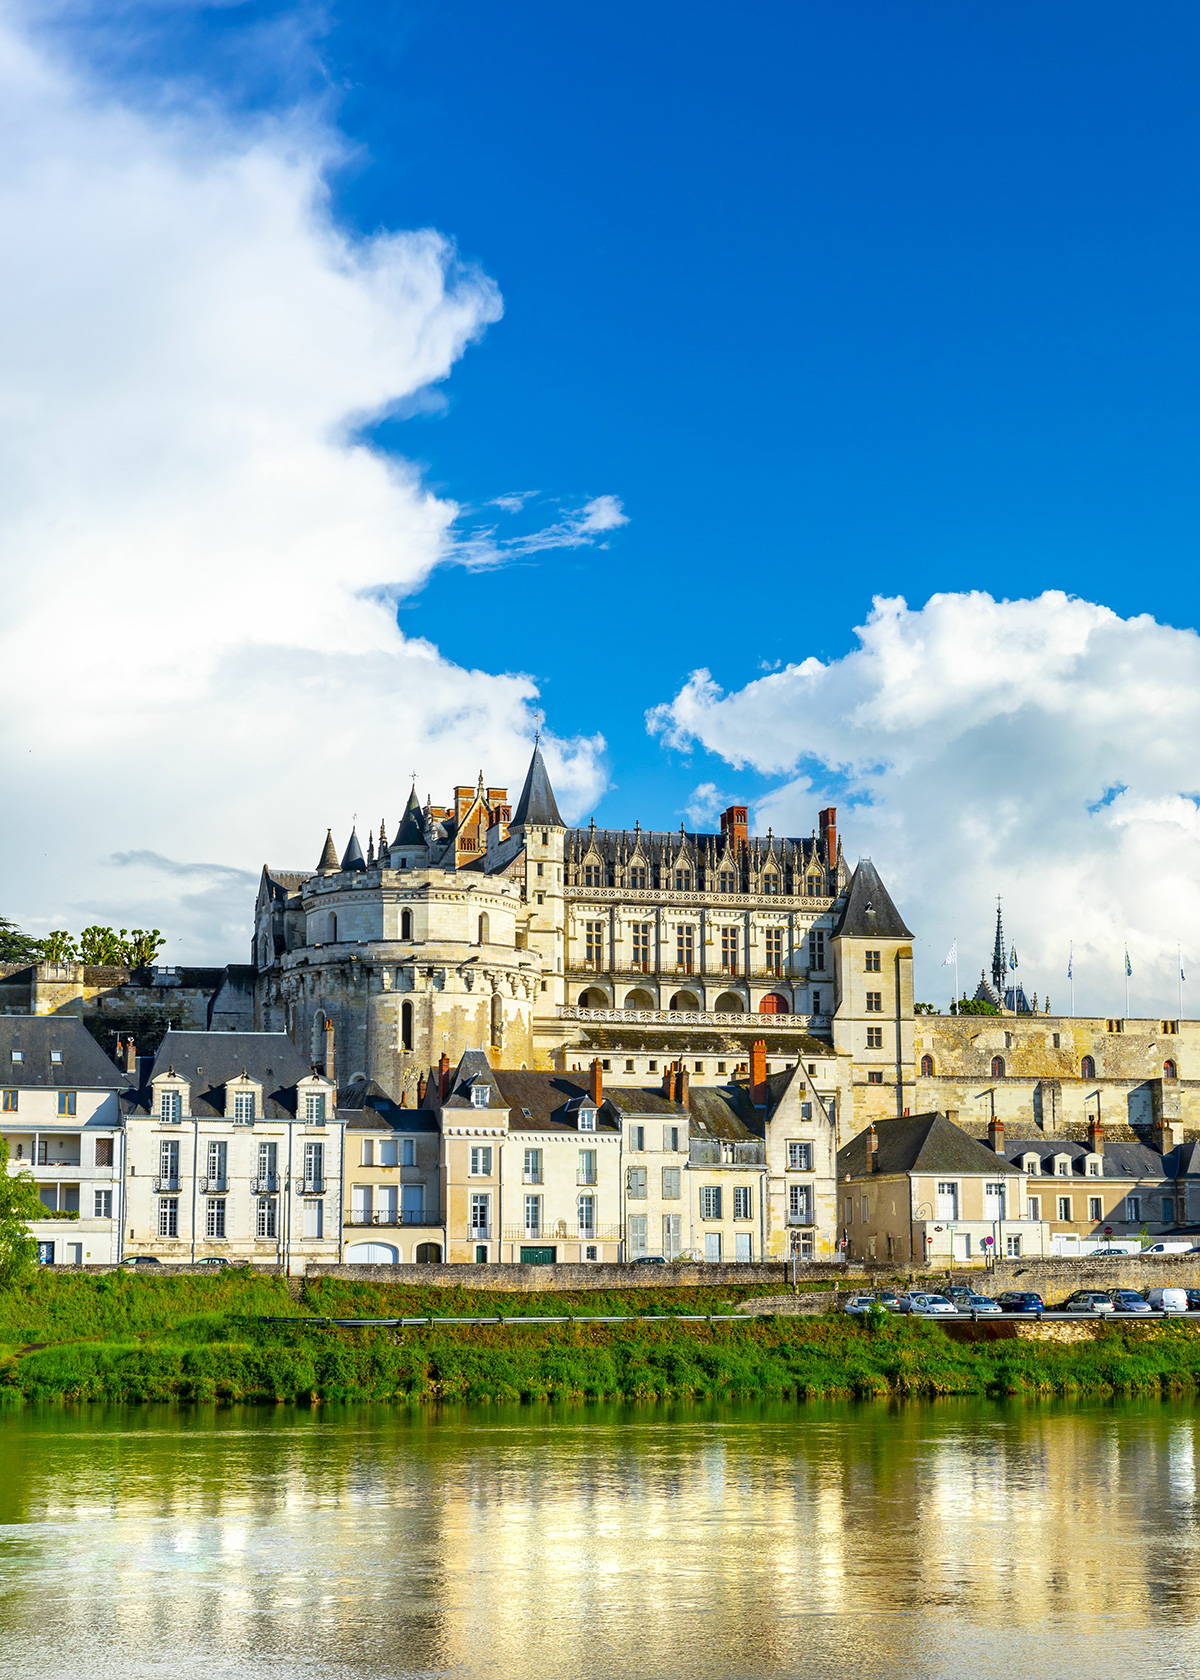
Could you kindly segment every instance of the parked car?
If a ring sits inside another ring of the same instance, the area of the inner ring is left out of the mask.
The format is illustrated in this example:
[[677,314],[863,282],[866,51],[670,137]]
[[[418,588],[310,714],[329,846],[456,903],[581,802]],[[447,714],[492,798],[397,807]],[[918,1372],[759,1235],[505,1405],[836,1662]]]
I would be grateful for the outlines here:
[[1147,1300],[1153,1310],[1168,1313],[1182,1313],[1188,1311],[1187,1290],[1176,1287],[1150,1289],[1147,1293]]
[[1109,1292],[1116,1312],[1149,1314],[1153,1310],[1144,1296],[1138,1292],[1130,1289],[1114,1289]]
[[1189,1312],[1200,1311],[1200,1290],[1192,1289],[1186,1289],[1185,1294],[1187,1298]]
[[645,1255],[636,1257],[633,1261],[634,1264],[646,1264],[659,1265],[666,1264],[665,1257],[658,1255]]
[[1143,1251],[1137,1243],[1130,1243],[1121,1246],[1115,1245],[1099,1247],[1091,1251],[1086,1257],[1090,1258],[1118,1258],[1139,1257]]
[[936,1315],[953,1314],[956,1310],[953,1304],[946,1297],[925,1292],[911,1292],[898,1298],[897,1311],[917,1315]]
[[875,1293],[874,1299],[877,1304],[889,1311],[895,1312],[901,1310],[899,1305],[901,1297],[896,1291],[881,1290]]
[[1064,1312],[1089,1312],[1098,1314],[1115,1312],[1114,1301],[1105,1292],[1094,1290],[1078,1290],[1069,1295],[1057,1310]]
[[1193,1252],[1193,1246],[1190,1240],[1164,1240],[1150,1245],[1141,1251],[1146,1255],[1169,1254],[1177,1254]]
[[196,1265],[212,1268],[229,1268],[232,1263],[227,1257],[212,1256],[199,1258]]
[[953,1302],[959,1314],[992,1315],[1001,1315],[1002,1309],[996,1300],[988,1297],[967,1292],[963,1298],[958,1298]]
[[862,1316],[879,1307],[880,1304],[873,1295],[858,1295],[851,1298],[846,1304],[843,1310],[846,1315],[857,1316]]
[[1040,1294],[1024,1291],[1004,1291],[996,1299],[1002,1312],[1011,1313],[1036,1313],[1044,1311],[1044,1303]]
[[160,1266],[162,1263],[158,1257],[149,1255],[126,1256],[122,1263],[126,1266],[137,1267],[145,1267]]
[[969,1286],[948,1286],[941,1292],[946,1297],[957,1304],[960,1300],[965,1300],[971,1297],[974,1292]]

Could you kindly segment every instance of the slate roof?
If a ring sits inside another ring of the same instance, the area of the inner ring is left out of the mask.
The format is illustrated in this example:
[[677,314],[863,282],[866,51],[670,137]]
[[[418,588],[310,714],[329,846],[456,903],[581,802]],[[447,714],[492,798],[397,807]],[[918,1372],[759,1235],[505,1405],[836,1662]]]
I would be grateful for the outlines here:
[[865,857],[858,863],[851,881],[845,906],[833,931],[834,935],[908,939],[913,937],[897,911],[871,860]]
[[[131,1084],[130,1076],[121,1072],[100,1047],[79,1018],[66,1016],[0,1016],[0,1085],[9,1088],[54,1088],[124,1090]],[[51,1051],[61,1052],[61,1063],[51,1061]],[[19,1063],[12,1058],[14,1049],[22,1054]]]
[[715,1087],[692,1084],[689,1088],[687,1107],[665,1096],[659,1087],[611,1087],[605,1090],[605,1101],[624,1117],[659,1116],[687,1121],[691,1136],[744,1142],[762,1136],[752,1128],[756,1113],[746,1091],[738,1086]]
[[356,829],[352,829],[352,833],[345,852],[341,861],[341,870],[346,871],[365,871],[367,866],[357,834]]
[[[190,1085],[190,1112],[201,1118],[225,1118],[224,1085],[244,1072],[263,1087],[262,1118],[267,1120],[296,1118],[297,1082],[313,1072],[284,1032],[197,1032],[171,1031],[164,1037],[146,1081],[171,1069]],[[151,1093],[147,1088],[141,1094],[141,1106],[149,1113]]]
[[[932,1173],[994,1175],[999,1171],[1009,1173],[1019,1170],[984,1145],[969,1136],[943,1115],[935,1113],[876,1122],[877,1166],[879,1174]],[[857,1177],[870,1175],[868,1131],[864,1131],[848,1142],[838,1153],[838,1174]]]
[[663,1052],[669,1056],[678,1055],[684,1047],[688,1056],[711,1055],[745,1058],[754,1039],[764,1039],[769,1056],[794,1055],[813,1060],[835,1054],[828,1041],[816,1038],[808,1032],[786,1027],[786,1022],[796,1017],[735,1014],[729,1017],[731,1023],[744,1023],[737,1029],[700,1028],[690,1029],[685,1037],[676,1030],[631,1027],[580,1022],[580,1042],[572,1050],[625,1051],[635,1054]]
[[[1165,1156],[1144,1143],[1106,1138],[1103,1145],[1101,1178],[1169,1178],[1175,1176],[1177,1150]],[[1086,1160],[1090,1152],[1086,1144],[1063,1138],[1011,1142],[1006,1139],[1005,1156],[1011,1163],[1018,1164],[1030,1154],[1041,1158],[1043,1175],[1054,1176],[1052,1163],[1055,1156],[1069,1156],[1072,1175],[1086,1176]]]
[[605,1088],[604,1095],[605,1101],[624,1117],[648,1115],[687,1120],[689,1116],[688,1111],[684,1106],[665,1096],[659,1087],[629,1087],[616,1086]]
[[391,1130],[398,1134],[426,1133],[438,1131],[436,1115],[432,1109],[404,1107],[393,1101],[374,1080],[361,1079],[353,1081],[339,1091],[336,1106],[337,1117],[345,1121],[348,1130]]
[[317,867],[317,872],[330,871],[337,871],[339,866],[336,849],[332,840],[331,829],[328,829],[327,835]]
[[[563,1074],[528,1070],[515,1071],[499,1070],[494,1076],[503,1102],[509,1105],[509,1126],[512,1131],[578,1132],[578,1110],[584,1106],[592,1106],[587,1086]],[[606,1117],[602,1106],[597,1114],[595,1133],[602,1135],[619,1131],[617,1123]]]
[[426,845],[421,811],[414,784],[398,828],[389,845],[389,850],[404,846],[415,847]]
[[535,745],[525,782],[509,827],[540,824],[562,828],[566,826],[559,812],[551,784],[539,746]]
[[[486,1085],[489,1089],[489,1099],[487,1107],[495,1109],[503,1106],[494,1074],[486,1055],[482,1050],[466,1050],[452,1075],[448,1093],[442,1108],[469,1109],[475,1107],[471,1094],[473,1088],[478,1085]],[[435,1070],[432,1076],[436,1087],[437,1074]]]

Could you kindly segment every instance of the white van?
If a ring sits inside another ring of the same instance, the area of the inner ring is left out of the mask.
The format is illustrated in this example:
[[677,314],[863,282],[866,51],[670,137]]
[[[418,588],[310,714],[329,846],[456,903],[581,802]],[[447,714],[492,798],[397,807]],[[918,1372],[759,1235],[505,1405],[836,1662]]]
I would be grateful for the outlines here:
[[1157,1242],[1145,1248],[1141,1252],[1148,1255],[1165,1254],[1176,1254],[1193,1252],[1193,1244],[1187,1240],[1167,1240]]
[[1178,1288],[1150,1288],[1146,1297],[1152,1310],[1170,1313],[1176,1312],[1185,1313],[1188,1309],[1186,1290]]

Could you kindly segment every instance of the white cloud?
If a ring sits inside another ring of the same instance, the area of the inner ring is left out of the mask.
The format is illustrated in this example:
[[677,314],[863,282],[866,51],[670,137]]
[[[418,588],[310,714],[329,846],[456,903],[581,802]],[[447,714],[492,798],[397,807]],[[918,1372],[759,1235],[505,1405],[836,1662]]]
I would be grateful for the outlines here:
[[[395,601],[458,551],[455,504],[427,492],[414,469],[357,441],[363,422],[412,407],[501,312],[497,288],[431,229],[353,239],[332,218],[324,178],[340,142],[304,113],[250,123],[215,111],[147,113],[47,56],[8,16],[0,19],[0,652],[8,699],[0,716],[0,777],[7,815],[0,846],[6,889],[0,910],[35,930],[101,918],[162,925],[178,958],[243,957],[250,904],[238,926],[227,876],[221,916],[208,928],[181,876],[157,867],[107,864],[114,853],[219,859],[236,869],[314,863],[328,821],[341,838],[355,808],[364,827],[398,818],[413,767],[435,798],[482,766],[488,779],[517,781],[528,757],[535,683],[528,676],[461,669],[396,629]],[[603,785],[600,738],[548,744],[564,806],[579,808]],[[566,516],[560,547],[591,540],[621,518],[610,497]],[[481,638],[480,664],[503,662],[504,652]]]
[[1200,986],[1200,777],[1193,745],[1200,735],[1200,637],[1142,616],[1124,620],[1103,606],[1049,591],[1035,600],[997,601],[983,593],[936,595],[917,611],[900,600],[878,599],[853,652],[828,663],[809,657],[725,695],[706,671],[697,671],[674,700],[650,713],[650,728],[678,748],[697,742],[732,763],[784,779],[755,806],[759,827],[806,835],[826,797],[841,803],[840,828],[849,859],[872,854],[915,934],[919,993],[945,1008],[951,989],[940,961],[957,935],[963,984],[973,984],[992,947],[996,892],[1004,896],[1006,928],[1016,940],[1026,986],[1066,1012],[1068,943],[1075,940],[1076,1010],[1124,1013],[1123,951],[1127,938],[1133,967],[1131,1012],[1177,1012],[1175,949],[1180,940]]
[[[590,500],[578,508],[567,510],[549,524],[536,531],[511,537],[500,537],[495,526],[480,527],[457,540],[457,556],[463,563],[475,568],[488,568],[550,549],[592,546],[599,536],[629,523],[619,498],[611,495],[603,495]],[[489,505],[500,506],[505,512],[519,512],[532,493],[493,498]]]

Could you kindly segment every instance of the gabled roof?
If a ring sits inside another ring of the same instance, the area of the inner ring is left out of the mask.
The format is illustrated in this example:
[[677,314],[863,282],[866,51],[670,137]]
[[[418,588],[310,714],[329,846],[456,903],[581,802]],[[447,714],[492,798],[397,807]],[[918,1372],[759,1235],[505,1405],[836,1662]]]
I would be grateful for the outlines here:
[[488,1107],[494,1112],[503,1106],[496,1082],[496,1078],[485,1053],[481,1050],[466,1050],[451,1078],[450,1088],[442,1108],[469,1109],[474,1107],[471,1092],[475,1087],[486,1086],[489,1090]]
[[549,827],[566,827],[558,809],[551,784],[539,746],[535,745],[524,785],[509,827],[543,824]]
[[[297,1106],[297,1081],[311,1076],[313,1071],[284,1032],[201,1032],[169,1031],[163,1040],[150,1071],[149,1079],[172,1070],[190,1086],[190,1112],[202,1118],[225,1116],[224,1086],[244,1074],[263,1088],[262,1119],[294,1119]],[[150,1092],[143,1092],[144,1106],[150,1107]]]
[[[913,1172],[936,1172],[983,1175],[1017,1171],[1008,1161],[968,1135],[942,1114],[933,1113],[913,1117],[880,1121],[875,1126],[877,1141],[877,1169],[880,1174],[901,1174]],[[870,1172],[868,1130],[850,1140],[838,1153],[838,1175],[867,1176]]]
[[[511,1131],[578,1132],[578,1114],[581,1107],[592,1106],[587,1086],[566,1075],[551,1072],[498,1070],[495,1075],[502,1101],[509,1105],[509,1126]],[[614,1133],[618,1128],[610,1118],[606,1118],[602,1105],[597,1115],[596,1132]]]
[[374,1080],[356,1079],[338,1092],[336,1111],[338,1118],[344,1120],[349,1130],[392,1131],[399,1134],[436,1133],[438,1129],[434,1110],[401,1106],[392,1100]]
[[762,1134],[750,1124],[756,1117],[745,1088],[735,1086],[719,1087],[692,1085],[689,1092],[689,1106],[691,1113],[691,1131],[693,1136],[736,1141],[747,1141]]
[[845,906],[833,931],[834,935],[907,939],[913,937],[897,911],[871,860],[865,857],[857,865],[850,886]]
[[[0,1085],[11,1088],[71,1088],[87,1090],[125,1090],[131,1083],[131,1077],[121,1072],[100,1047],[79,1018],[66,1016],[0,1016]],[[61,1062],[51,1061],[52,1050],[61,1054]],[[13,1061],[13,1050],[20,1052],[21,1061]]]

